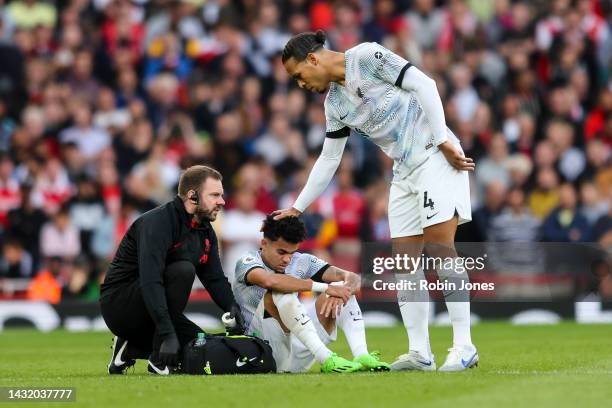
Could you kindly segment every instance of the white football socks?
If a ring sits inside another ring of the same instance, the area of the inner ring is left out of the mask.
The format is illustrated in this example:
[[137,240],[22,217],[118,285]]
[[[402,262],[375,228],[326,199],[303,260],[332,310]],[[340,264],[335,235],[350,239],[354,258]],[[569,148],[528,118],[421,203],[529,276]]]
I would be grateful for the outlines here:
[[317,333],[314,325],[301,302],[299,300],[296,293],[291,293],[287,294],[281,293],[273,293],[272,296],[273,301],[277,308],[281,319],[284,324],[308,349],[321,364],[333,354],[320,339]]
[[459,290],[469,278],[466,272],[458,273],[452,268],[445,268],[438,270],[438,276],[440,281],[446,280],[448,282],[454,283],[457,289],[452,291],[447,290],[443,291],[445,300],[453,330],[453,346],[472,346],[470,320],[470,290]]
[[364,323],[360,307],[354,295],[349,298],[347,303],[341,310],[340,314],[337,318],[337,324],[343,331],[353,355],[355,357],[368,353]]
[[402,280],[416,282],[416,289],[412,290],[398,290],[397,294],[399,306],[403,322],[407,332],[409,341],[409,350],[418,352],[424,357],[428,359],[431,355],[428,330],[430,304],[428,291],[419,289],[419,281],[426,278],[425,277],[422,269],[418,269],[414,274],[396,274],[396,279],[398,282]]

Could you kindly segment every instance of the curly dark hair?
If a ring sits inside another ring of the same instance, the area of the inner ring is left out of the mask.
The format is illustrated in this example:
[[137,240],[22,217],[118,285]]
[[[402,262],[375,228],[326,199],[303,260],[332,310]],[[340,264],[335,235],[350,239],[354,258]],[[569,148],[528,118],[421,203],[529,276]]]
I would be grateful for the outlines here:
[[287,217],[276,221],[272,215],[268,215],[263,223],[262,231],[265,238],[269,239],[272,241],[276,241],[281,238],[290,243],[297,244],[305,240],[306,236],[306,232],[304,224],[298,217]]

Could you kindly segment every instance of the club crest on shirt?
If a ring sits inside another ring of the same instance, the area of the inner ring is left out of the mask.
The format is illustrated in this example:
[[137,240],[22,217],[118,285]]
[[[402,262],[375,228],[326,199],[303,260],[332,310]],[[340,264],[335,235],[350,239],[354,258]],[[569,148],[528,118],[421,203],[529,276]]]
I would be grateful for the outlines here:
[[374,53],[374,55],[376,59],[381,59],[383,55],[382,52],[378,51]]
[[200,258],[199,260],[201,264],[207,263],[211,246],[210,243],[210,241],[207,237],[204,241],[204,252]]

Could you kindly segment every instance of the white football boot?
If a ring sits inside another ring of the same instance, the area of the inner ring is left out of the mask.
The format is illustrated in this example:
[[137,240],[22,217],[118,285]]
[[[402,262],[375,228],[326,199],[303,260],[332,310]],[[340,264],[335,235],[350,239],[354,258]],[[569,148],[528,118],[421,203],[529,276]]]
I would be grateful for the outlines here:
[[478,365],[479,357],[476,347],[472,345],[470,346],[458,346],[448,349],[449,353],[444,364],[440,367],[438,371],[449,372],[463,371],[469,368],[475,367]]
[[408,352],[410,353],[400,355],[390,366],[392,371],[412,370],[423,371],[436,371],[436,366],[433,353],[430,358],[423,357],[419,352],[412,350]]

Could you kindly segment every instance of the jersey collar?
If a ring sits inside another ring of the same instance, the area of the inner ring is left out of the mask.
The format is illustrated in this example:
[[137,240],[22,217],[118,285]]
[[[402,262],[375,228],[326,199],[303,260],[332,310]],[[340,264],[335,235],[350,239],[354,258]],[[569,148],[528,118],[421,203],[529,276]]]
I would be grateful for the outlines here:
[[179,218],[182,224],[190,228],[197,229],[201,229],[205,230],[209,228],[210,224],[208,221],[198,223],[193,220],[193,216],[185,210],[184,203],[180,196],[176,195],[173,200],[173,204],[175,208],[179,215]]

